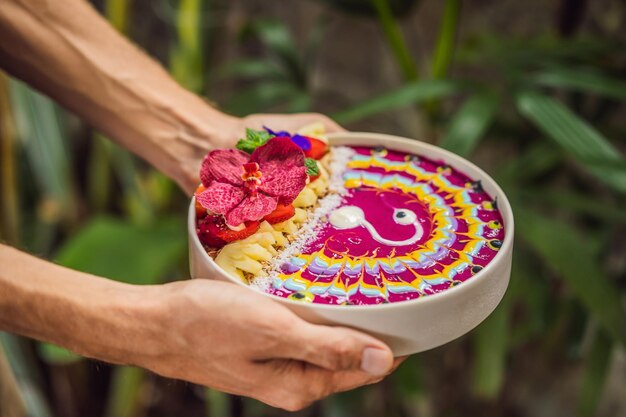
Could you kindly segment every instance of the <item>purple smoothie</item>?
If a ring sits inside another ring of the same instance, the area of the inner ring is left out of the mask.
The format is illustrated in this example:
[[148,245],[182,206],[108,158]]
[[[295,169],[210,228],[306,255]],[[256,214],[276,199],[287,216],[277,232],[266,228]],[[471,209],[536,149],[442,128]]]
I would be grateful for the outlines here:
[[501,215],[497,208],[497,202],[483,190],[481,184],[455,169],[424,157],[380,148],[353,147],[354,152],[343,174],[343,183],[347,191],[340,205],[327,215],[316,230],[316,236],[279,268],[280,272],[272,276],[272,284],[268,290],[270,294],[295,300],[338,305],[369,305],[409,300],[444,291],[469,279],[484,267],[496,256],[504,238],[504,229]]

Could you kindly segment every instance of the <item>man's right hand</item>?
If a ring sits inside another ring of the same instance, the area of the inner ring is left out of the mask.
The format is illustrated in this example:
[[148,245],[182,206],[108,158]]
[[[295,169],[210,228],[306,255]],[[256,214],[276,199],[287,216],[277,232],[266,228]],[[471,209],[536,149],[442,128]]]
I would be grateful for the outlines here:
[[289,410],[298,410],[327,395],[379,381],[397,365],[389,348],[379,340],[351,329],[310,324],[298,317],[287,308],[265,296],[229,283],[205,280],[194,280],[152,287],[151,315],[161,323],[161,330],[146,356],[139,356],[136,364],[168,377],[186,380],[230,393],[252,397],[271,405]]
[[185,380],[230,393],[252,397],[271,405],[294,411],[330,394],[379,381],[399,364],[402,359],[394,361],[390,348],[375,338],[351,329],[315,325],[302,320],[283,305],[262,294],[235,284],[201,279],[150,286],[131,285],[72,270],[47,262],[0,244],[0,329],[62,346],[84,356],[114,363],[140,366],[167,377]]

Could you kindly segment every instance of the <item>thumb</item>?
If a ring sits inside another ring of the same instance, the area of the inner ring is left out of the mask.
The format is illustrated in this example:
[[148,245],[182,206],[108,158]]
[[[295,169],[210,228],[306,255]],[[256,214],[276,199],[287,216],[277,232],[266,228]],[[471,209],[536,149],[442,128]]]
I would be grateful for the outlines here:
[[369,374],[379,376],[385,375],[392,369],[394,361],[393,354],[387,345],[375,338],[355,330],[347,328],[318,325],[311,324],[303,320],[298,324],[292,327],[286,342],[283,346],[283,353],[289,358],[304,361],[326,369],[335,371],[346,370],[360,370]]

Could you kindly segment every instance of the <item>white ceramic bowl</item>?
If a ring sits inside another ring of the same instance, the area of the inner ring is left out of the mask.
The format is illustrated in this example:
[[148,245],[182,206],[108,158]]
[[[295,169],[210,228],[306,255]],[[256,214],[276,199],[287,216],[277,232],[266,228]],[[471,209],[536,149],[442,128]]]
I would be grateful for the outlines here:
[[[396,150],[422,155],[437,161],[441,160],[475,180],[481,180],[484,190],[493,197],[497,197],[498,207],[503,217],[505,236],[501,249],[486,267],[465,282],[442,292],[409,301],[367,306],[338,306],[299,302],[270,295],[275,301],[285,305],[302,318],[313,323],[351,327],[373,335],[386,342],[397,356],[421,352],[447,343],[470,331],[485,319],[496,307],[501,300],[507,288],[510,276],[514,231],[514,225],[511,207],[504,193],[490,176],[470,162],[450,152],[432,145],[409,139],[387,135],[368,133],[339,133],[329,135],[330,145],[348,145],[381,146]],[[207,278],[224,280],[254,290],[222,270],[204,250],[196,234],[194,200],[189,207],[188,228],[191,278]]]

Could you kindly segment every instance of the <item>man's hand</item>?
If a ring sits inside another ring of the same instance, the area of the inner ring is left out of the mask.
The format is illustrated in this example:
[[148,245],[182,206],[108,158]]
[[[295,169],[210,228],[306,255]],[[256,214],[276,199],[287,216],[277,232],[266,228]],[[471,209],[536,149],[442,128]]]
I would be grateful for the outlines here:
[[[275,130],[284,130],[290,132],[295,132],[301,128],[309,125],[321,123],[327,133],[345,131],[345,129],[325,115],[317,113],[300,113],[298,114],[254,114],[241,118],[226,117],[215,119],[219,129],[212,137],[204,138],[207,150],[213,148],[233,148],[239,139],[245,138],[246,128],[261,130],[265,126]],[[181,161],[179,172],[184,172],[186,176],[182,179],[174,178],[183,188],[188,195],[192,195],[199,183],[199,168],[205,153],[200,153],[193,161],[187,160]]]
[[342,129],[325,116],[313,114],[277,115],[254,115],[243,118],[238,118],[227,115],[210,106],[207,102],[178,85],[163,68],[133,45],[106,22],[86,0],[68,0],[52,3],[47,0],[0,0],[0,68],[21,79],[48,95],[118,143],[143,158],[178,183],[190,195],[199,183],[198,172],[202,158],[211,149],[234,146],[237,139],[244,136],[246,127],[260,129],[264,124],[272,128],[292,131],[311,123],[321,121],[330,132]]
[[284,130],[290,132],[295,132],[303,127],[315,124],[322,124],[327,133],[346,131],[345,129],[328,117],[319,113],[299,113],[295,114],[254,114],[241,118],[226,120],[221,133],[216,143],[217,147],[226,148],[233,148],[238,139],[245,138],[245,132],[246,128],[261,130],[265,127],[271,128],[273,130]]
[[269,297],[234,284],[208,280],[194,280],[154,286],[140,286],[125,284],[67,269],[22,253],[12,248],[0,244],[0,324],[0,331],[8,331],[60,345],[84,356],[118,364],[129,364],[146,368],[164,376],[193,382],[231,393],[253,397],[269,404],[291,410],[299,409],[324,396],[378,381],[394,369],[402,359],[394,360],[390,349],[377,339],[351,329],[316,325],[305,322],[285,307]]
[[151,297],[157,304],[152,310],[162,328],[151,354],[137,359],[138,364],[165,376],[191,381],[227,392],[252,397],[271,405],[290,410],[300,409],[317,400],[330,394],[379,381],[395,367],[392,353],[386,345],[374,338],[351,329],[314,325],[302,320],[285,307],[265,296],[229,283],[205,280],[194,280],[161,286]]

